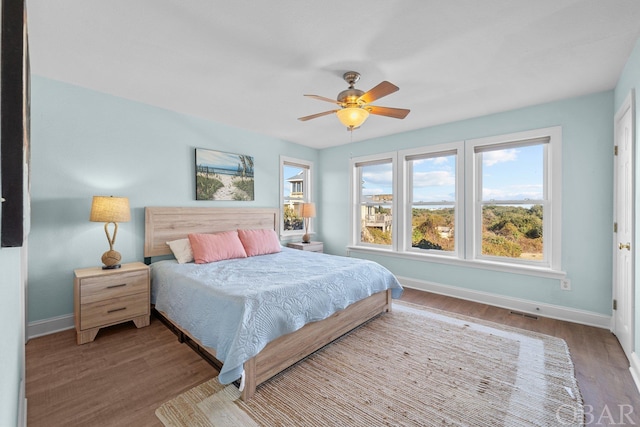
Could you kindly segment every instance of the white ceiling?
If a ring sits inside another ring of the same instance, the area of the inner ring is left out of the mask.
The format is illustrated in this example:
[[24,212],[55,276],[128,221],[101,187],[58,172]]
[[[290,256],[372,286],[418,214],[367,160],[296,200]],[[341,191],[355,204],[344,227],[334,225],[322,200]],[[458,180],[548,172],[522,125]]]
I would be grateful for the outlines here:
[[[613,88],[640,34],[640,0],[326,0],[318,1],[290,0],[264,1],[234,0],[27,0],[32,72],[39,75],[316,148],[321,148],[368,139]],[[412,109],[405,120],[372,115],[362,127],[349,134],[333,114],[302,123],[296,118],[332,109],[334,105],[302,96],[310,93],[332,98],[347,87],[341,75],[351,69],[363,74],[356,87],[366,91],[385,79],[397,85],[401,90],[372,104]]]

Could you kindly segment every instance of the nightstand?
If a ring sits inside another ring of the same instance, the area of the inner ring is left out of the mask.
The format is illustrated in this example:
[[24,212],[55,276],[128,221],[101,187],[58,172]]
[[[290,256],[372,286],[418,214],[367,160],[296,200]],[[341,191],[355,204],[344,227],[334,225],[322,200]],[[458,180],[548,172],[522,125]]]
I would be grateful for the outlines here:
[[308,243],[297,242],[293,242],[287,243],[287,247],[300,250],[307,251],[323,253],[323,242],[312,241]]
[[139,262],[122,264],[121,268],[104,270],[100,267],[87,268],[74,270],[74,303],[75,325],[77,336],[77,344],[82,344],[93,341],[101,328],[132,320],[138,328],[148,326],[150,322],[150,273],[149,266]]

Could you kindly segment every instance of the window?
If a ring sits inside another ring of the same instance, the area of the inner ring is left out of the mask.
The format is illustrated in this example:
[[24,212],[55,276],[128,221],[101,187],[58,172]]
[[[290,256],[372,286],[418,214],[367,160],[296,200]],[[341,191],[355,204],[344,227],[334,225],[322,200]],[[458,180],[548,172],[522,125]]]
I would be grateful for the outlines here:
[[[312,163],[307,161],[284,157],[280,157],[281,180],[281,236],[304,234],[304,222],[301,216],[301,204],[307,202],[311,202],[311,175]],[[310,221],[310,231],[314,229]]]
[[353,176],[353,192],[356,196],[354,209],[353,240],[359,245],[390,248],[394,247],[394,230],[393,223],[394,203],[394,189],[395,153],[391,156],[384,155],[362,158],[357,162],[352,162]]
[[476,249],[478,257],[506,257],[535,261],[544,259],[543,230],[543,219],[547,216],[543,213],[549,210],[549,204],[545,196],[545,179],[544,175],[547,143],[548,139],[527,143],[523,143],[506,146],[487,146],[474,148],[477,165],[477,181],[479,197],[477,201],[475,215],[480,221],[477,227],[481,234],[475,238],[479,245]]
[[460,163],[459,158],[463,158],[462,151],[463,147],[462,143],[457,143],[405,151],[400,153],[403,162],[406,193],[406,215],[407,232],[405,250],[413,252],[457,256],[461,245],[457,230],[461,215],[458,208],[460,195],[463,182],[458,169]]
[[505,135],[430,146],[352,160],[354,185],[354,233],[351,249],[374,247],[411,257],[418,256],[446,262],[472,264],[489,268],[544,269],[560,272],[561,170],[561,127],[554,127]]
[[467,168],[467,188],[471,189],[467,195],[467,217],[472,218],[467,235],[467,258],[481,260],[502,262],[560,270],[561,172],[561,128],[556,127],[500,136],[466,141],[466,158],[471,166]]

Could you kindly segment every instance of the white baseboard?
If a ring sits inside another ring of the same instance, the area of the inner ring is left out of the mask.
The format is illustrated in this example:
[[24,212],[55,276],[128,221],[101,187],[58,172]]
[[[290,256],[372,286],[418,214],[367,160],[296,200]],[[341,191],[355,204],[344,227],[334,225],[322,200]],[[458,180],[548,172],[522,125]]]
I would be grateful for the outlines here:
[[48,319],[41,320],[27,323],[27,339],[34,338],[74,328],[75,327],[73,314],[69,314],[67,315],[59,316]]
[[637,388],[639,392],[640,390],[640,359],[637,354],[636,352],[633,352],[629,361],[630,363],[630,371]]
[[425,281],[412,278],[397,276],[398,279],[402,285],[406,287],[425,291],[486,304],[525,313],[602,328],[610,330],[611,324],[611,316],[593,312],[548,304],[479,291]]

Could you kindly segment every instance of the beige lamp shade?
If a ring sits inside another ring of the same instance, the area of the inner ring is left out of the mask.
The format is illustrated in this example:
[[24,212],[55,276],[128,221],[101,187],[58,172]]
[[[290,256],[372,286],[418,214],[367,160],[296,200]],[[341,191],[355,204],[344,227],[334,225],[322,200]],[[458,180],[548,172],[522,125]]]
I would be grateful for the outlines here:
[[341,123],[350,129],[358,128],[365,122],[369,115],[369,113],[366,109],[357,107],[348,107],[337,111],[336,114]]
[[113,223],[126,222],[130,221],[130,210],[128,198],[124,197],[102,196],[94,196],[93,199],[90,216],[90,221],[97,222]]
[[316,216],[316,210],[315,203],[303,203],[301,209],[301,216],[304,218],[311,218]]

